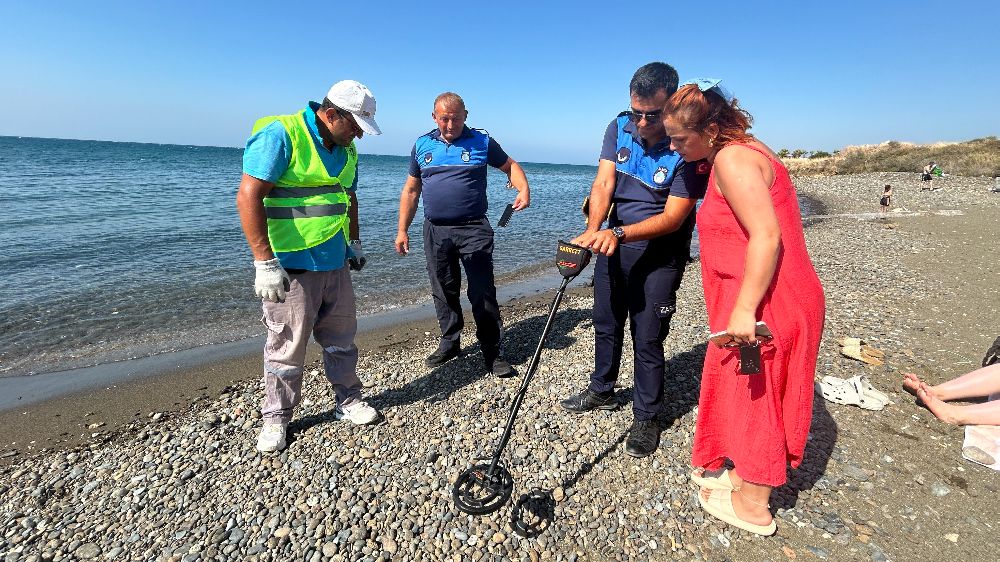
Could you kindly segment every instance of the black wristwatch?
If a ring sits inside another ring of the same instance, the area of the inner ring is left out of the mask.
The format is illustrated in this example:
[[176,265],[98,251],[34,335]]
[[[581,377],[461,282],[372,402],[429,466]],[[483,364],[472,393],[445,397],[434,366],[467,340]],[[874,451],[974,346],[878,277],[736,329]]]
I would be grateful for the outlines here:
[[616,226],[610,229],[612,233],[619,242],[623,242],[625,235],[624,229],[620,226]]

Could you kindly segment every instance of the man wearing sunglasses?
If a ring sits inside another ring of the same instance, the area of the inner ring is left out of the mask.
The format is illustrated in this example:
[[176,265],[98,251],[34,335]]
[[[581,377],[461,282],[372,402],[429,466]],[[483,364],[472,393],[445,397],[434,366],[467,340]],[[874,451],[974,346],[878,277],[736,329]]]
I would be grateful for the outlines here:
[[366,264],[359,237],[357,187],[357,151],[354,141],[366,133],[376,135],[381,132],[374,119],[377,102],[368,88],[356,81],[347,80],[333,84],[322,103],[311,102],[297,114],[263,117],[256,122],[243,156],[243,174],[236,199],[242,227],[255,261],[255,292],[262,300],[267,339],[264,350],[264,399],[262,407],[263,427],[255,445],[260,452],[277,452],[286,446],[286,428],[300,399],[306,348],[310,334],[322,346],[325,373],[336,395],[335,417],[360,425],[376,422],[380,414],[362,399],[362,384],[357,375],[358,350],[354,343],[357,326],[355,300],[349,269],[359,270]]
[[[634,359],[633,422],[626,444],[626,453],[639,458],[653,453],[658,446],[660,429],[656,418],[662,407],[665,364],[663,346],[675,308],[675,298],[689,255],[696,200],[704,196],[709,170],[707,162],[686,163],[673,151],[661,121],[662,108],[678,86],[678,75],[670,65],[657,61],[638,68],[630,82],[630,107],[609,124],[604,139],[597,175],[590,191],[587,230],[572,242],[592,248],[598,255],[595,265],[593,322],[595,330],[595,368],[587,389],[560,402],[562,407],[577,414],[596,409],[612,410],[618,406],[614,391],[620,368],[626,317],[630,322]],[[601,229],[606,219],[609,227]]]
[[408,229],[415,217],[418,201],[422,196],[424,213],[423,232],[424,249],[436,313],[442,335],[437,349],[426,358],[425,365],[437,368],[460,354],[460,336],[464,323],[460,297],[461,276],[460,263],[464,267],[467,279],[467,292],[476,326],[476,332],[487,371],[498,377],[512,377],[517,373],[502,356],[503,325],[496,296],[493,266],[494,231],[487,217],[487,165],[496,168],[508,176],[508,185],[518,190],[511,207],[519,212],[530,205],[530,194],[526,176],[518,163],[512,159],[487,132],[465,126],[468,112],[461,96],[446,91],[435,98],[432,117],[438,127],[417,139],[411,153],[408,176],[401,193],[397,236],[394,244],[400,256],[409,253]]

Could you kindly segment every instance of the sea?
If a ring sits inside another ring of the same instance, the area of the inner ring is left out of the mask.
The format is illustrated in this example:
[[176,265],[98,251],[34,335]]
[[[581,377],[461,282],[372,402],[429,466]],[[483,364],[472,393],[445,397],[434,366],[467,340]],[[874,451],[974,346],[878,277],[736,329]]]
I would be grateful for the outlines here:
[[[262,335],[260,300],[254,296],[252,257],[240,227],[234,200],[241,173],[242,149],[234,148],[0,136],[0,305],[0,378],[61,372],[71,377],[75,369],[256,338]],[[353,274],[360,317],[431,303],[422,245],[421,210],[410,229],[411,253],[400,257],[394,250],[399,197],[408,169],[406,156],[360,155],[358,195],[362,239],[368,262],[364,270]],[[596,166],[523,163],[532,190],[531,208],[515,214],[507,228],[496,228],[495,269],[499,284],[508,286],[553,270],[556,241],[576,237],[586,224],[579,208],[595,175]],[[489,180],[490,221],[494,223],[517,192],[505,187],[507,177],[491,168]]]

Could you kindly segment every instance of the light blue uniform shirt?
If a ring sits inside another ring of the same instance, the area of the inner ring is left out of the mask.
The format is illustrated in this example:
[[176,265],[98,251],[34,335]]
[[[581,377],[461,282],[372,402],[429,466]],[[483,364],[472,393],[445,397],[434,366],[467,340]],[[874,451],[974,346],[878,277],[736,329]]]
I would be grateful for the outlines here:
[[[292,149],[291,139],[280,122],[275,120],[250,138],[247,142],[243,157],[243,172],[258,179],[272,183],[276,182],[288,168],[291,159]],[[313,271],[329,271],[338,269],[344,266],[350,253],[344,232],[341,231],[328,240],[316,246],[303,250],[292,252],[274,252],[284,269],[301,269]],[[331,150],[327,150],[322,142],[316,122],[316,110],[320,105],[314,102],[310,102],[305,111],[305,121],[321,159],[328,172],[332,170],[338,171],[342,169],[347,158],[346,149],[337,145]],[[353,184],[347,189],[354,191],[357,186],[357,173]]]

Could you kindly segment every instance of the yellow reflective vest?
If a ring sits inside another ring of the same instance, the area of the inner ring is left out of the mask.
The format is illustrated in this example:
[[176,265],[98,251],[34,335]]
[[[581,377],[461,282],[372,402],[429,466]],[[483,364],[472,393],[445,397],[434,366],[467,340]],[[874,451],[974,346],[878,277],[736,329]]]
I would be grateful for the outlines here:
[[343,230],[347,240],[349,196],[346,190],[353,185],[356,173],[357,151],[354,142],[344,148],[347,157],[343,167],[336,176],[331,176],[324,165],[305,120],[306,109],[296,114],[263,117],[255,122],[252,135],[275,121],[280,121],[291,141],[292,148],[289,166],[263,201],[267,220],[267,231],[272,250],[276,252],[289,252],[307,249],[325,242]]

